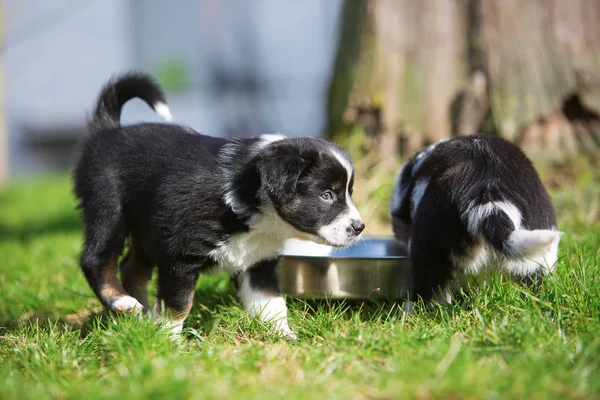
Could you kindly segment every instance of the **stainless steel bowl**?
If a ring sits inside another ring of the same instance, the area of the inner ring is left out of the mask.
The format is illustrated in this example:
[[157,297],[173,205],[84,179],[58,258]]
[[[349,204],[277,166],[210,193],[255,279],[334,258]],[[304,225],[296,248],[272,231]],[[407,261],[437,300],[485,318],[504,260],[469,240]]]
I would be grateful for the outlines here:
[[288,296],[315,299],[323,298],[338,299],[401,298],[408,288],[409,276],[409,264],[407,255],[403,248],[393,237],[364,239],[346,248],[337,248],[294,239],[286,242],[279,267],[283,292]]

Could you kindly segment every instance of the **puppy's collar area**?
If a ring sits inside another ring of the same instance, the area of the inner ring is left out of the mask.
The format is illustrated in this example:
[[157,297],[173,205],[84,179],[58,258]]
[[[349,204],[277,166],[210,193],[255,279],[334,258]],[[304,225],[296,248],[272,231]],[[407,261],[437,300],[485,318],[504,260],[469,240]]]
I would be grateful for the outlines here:
[[262,260],[278,257],[286,239],[298,236],[298,231],[278,214],[273,205],[268,201],[260,208],[260,212],[254,214],[248,219],[247,224],[250,228],[248,232],[238,233],[232,235],[225,241],[219,244],[219,247],[211,252],[210,256],[228,272],[233,273],[243,270]]

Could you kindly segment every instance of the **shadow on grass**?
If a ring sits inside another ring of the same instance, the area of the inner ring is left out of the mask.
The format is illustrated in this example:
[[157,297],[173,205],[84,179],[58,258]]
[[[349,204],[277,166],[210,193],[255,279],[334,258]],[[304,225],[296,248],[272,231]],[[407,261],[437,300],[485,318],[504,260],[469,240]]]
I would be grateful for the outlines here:
[[81,310],[75,313],[64,316],[55,315],[50,312],[42,312],[32,311],[16,319],[4,321],[0,321],[0,335],[31,329],[42,330],[49,328],[57,328],[71,331],[80,330],[82,338],[86,337],[98,324],[108,323],[112,317],[110,312],[101,307]]
[[[204,336],[212,334],[217,328],[225,313],[234,307],[241,309],[235,286],[227,275],[202,277],[196,289],[191,313],[186,323],[186,327],[191,328]],[[6,321],[0,321],[0,335],[12,332],[17,332],[27,328],[44,329],[50,327],[74,331],[80,331],[80,337],[84,338],[94,331],[105,329],[111,324],[115,323],[116,314],[99,306],[89,307],[67,315],[57,315],[47,311],[32,311],[17,319]],[[337,300],[327,299],[299,299],[287,297],[287,302],[290,309],[294,312],[299,312],[314,317],[321,315],[336,315],[345,318],[356,318],[363,322],[372,322],[386,318],[392,314],[402,313],[402,302],[394,299]]]
[[391,298],[382,298],[372,299],[368,298],[362,299],[298,299],[288,298],[289,305],[309,315],[314,315],[322,313],[343,313],[354,318],[357,314],[360,320],[366,322],[374,319],[384,314],[395,312],[400,310],[404,300]]
[[59,217],[49,220],[43,221],[39,221],[32,223],[25,223],[24,225],[15,227],[0,223],[0,240],[13,240],[28,241],[37,237],[52,234],[78,232],[82,230],[82,224],[77,213],[65,213]]
[[[218,277],[205,277],[205,280],[200,282],[195,292],[194,303],[187,325],[205,334],[209,334],[214,331],[221,318],[221,314],[233,307],[241,308],[234,284],[226,275]],[[349,318],[356,314],[361,321],[367,322],[386,316],[390,313],[400,310],[403,301],[384,298],[357,300],[346,299],[342,300],[324,299],[302,299],[294,298],[287,296],[286,301],[290,310],[312,316],[319,314],[343,314]]]
[[186,325],[187,326],[207,335],[213,332],[222,318],[222,314],[234,307],[240,307],[237,297],[237,293],[233,281],[226,274],[221,274],[216,276],[205,276],[201,277],[195,292],[192,309]]
[[[82,339],[98,329],[106,329],[107,325],[113,323],[118,314],[105,309],[101,304],[93,307],[88,307],[67,315],[58,315],[46,310],[32,310],[17,318],[10,320],[0,320],[0,336],[8,333],[21,331],[25,329],[45,329],[51,327],[73,331],[80,330]],[[219,318],[219,314],[228,308],[236,306],[236,293],[234,285],[225,277],[210,278],[202,280],[196,290],[192,311],[193,323],[188,321],[187,325],[201,332],[210,332],[212,327]]]

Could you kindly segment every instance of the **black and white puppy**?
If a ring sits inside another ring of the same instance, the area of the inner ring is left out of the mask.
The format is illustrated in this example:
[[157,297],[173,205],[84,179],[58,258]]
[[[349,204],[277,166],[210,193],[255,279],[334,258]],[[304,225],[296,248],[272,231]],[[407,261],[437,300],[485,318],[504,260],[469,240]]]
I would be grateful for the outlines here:
[[[201,135],[189,128],[171,124],[144,123],[128,126],[120,126],[121,108],[129,100],[138,96],[168,121],[171,117],[163,92],[146,74],[131,73],[112,80],[103,88],[88,124],[89,134],[84,140],[80,157],[74,172],[75,192],[79,199],[85,226],[85,243],[80,262],[83,272],[95,294],[107,308],[128,313],[148,307],[147,285],[154,267],[158,267],[158,316],[166,316],[174,331],[179,331],[191,308],[195,285],[200,273],[215,268],[229,273],[235,280],[241,302],[251,314],[273,322],[280,333],[293,337],[287,322],[285,301],[281,294],[277,268],[278,256],[286,238],[303,237],[334,246],[347,246],[358,239],[365,226],[351,198],[354,176],[353,164],[347,152],[329,141],[315,138],[286,138],[280,135],[265,135],[254,139],[229,140]],[[117,280],[117,263],[128,238],[128,249],[119,266],[122,281]]]
[[406,246],[410,257],[412,278],[410,296],[414,299],[450,301],[450,283],[464,274],[476,274],[486,267],[496,268],[523,280],[541,282],[541,277],[552,271],[557,260],[557,252],[561,233],[557,231],[555,212],[549,196],[531,162],[516,145],[498,137],[465,136],[436,143],[413,156],[400,170],[394,190],[391,208],[392,225],[395,237]]

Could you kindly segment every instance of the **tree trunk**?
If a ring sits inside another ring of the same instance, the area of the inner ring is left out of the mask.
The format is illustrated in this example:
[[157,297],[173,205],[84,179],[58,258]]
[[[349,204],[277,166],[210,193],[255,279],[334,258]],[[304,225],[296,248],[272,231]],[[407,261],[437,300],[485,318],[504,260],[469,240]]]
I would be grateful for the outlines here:
[[501,135],[520,144],[536,159],[552,163],[563,162],[577,154],[597,155],[599,145],[600,79],[597,75],[600,65],[600,2],[596,0],[435,0],[425,1],[403,0],[345,0],[340,41],[329,98],[330,121],[328,134],[340,141],[360,141],[348,134],[354,131],[364,132],[362,150],[376,160],[393,160],[396,154],[410,154],[431,142],[451,136],[481,132]]
[[600,66],[600,3],[595,0],[534,0],[525,2],[518,0],[481,0],[482,17],[489,71],[491,104],[498,131],[502,136],[516,141],[535,159],[549,163],[564,163],[574,155],[581,153],[594,156],[598,151],[600,140],[598,121],[600,87],[592,78]]
[[[457,129],[457,118],[450,106],[456,103],[470,84],[468,29],[468,2],[447,0],[424,1],[402,0],[346,0],[342,17],[342,27],[339,50],[330,91],[329,105],[330,117],[329,134],[339,140],[356,126],[361,127],[367,135],[375,137],[379,155],[384,159],[394,156],[398,152],[413,152],[426,144],[449,136],[452,131]],[[485,75],[480,73],[475,80],[474,87],[479,96],[486,91]]]
[[[353,197],[361,207],[361,212],[372,221],[387,220],[389,195],[399,163],[398,156],[414,152],[426,144],[447,137],[456,124],[449,105],[457,103],[457,98],[467,85],[470,71],[467,60],[470,55],[467,43],[467,2],[448,0],[346,0],[342,11],[341,34],[329,95],[329,136],[347,147],[353,153],[356,164],[356,186],[361,188]],[[370,225],[371,233],[378,229]]]

